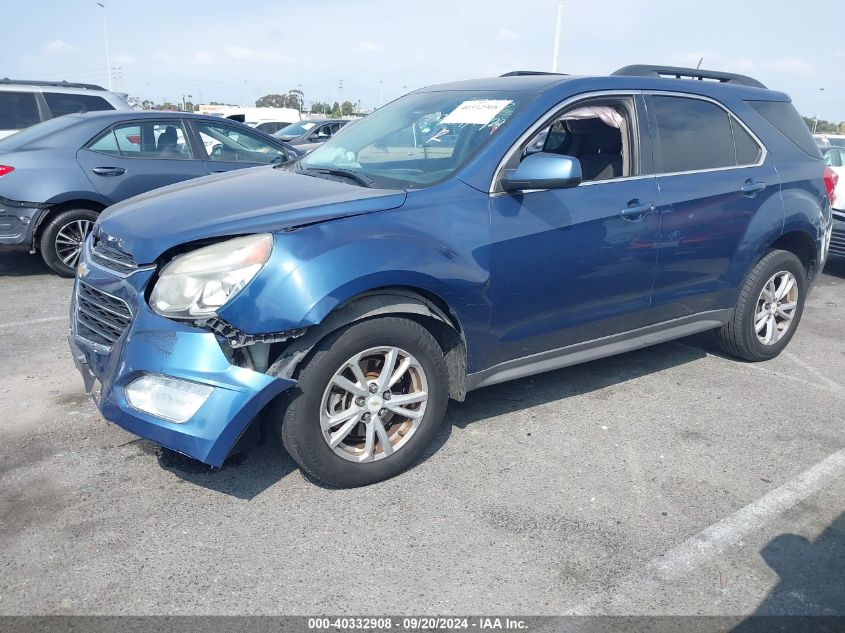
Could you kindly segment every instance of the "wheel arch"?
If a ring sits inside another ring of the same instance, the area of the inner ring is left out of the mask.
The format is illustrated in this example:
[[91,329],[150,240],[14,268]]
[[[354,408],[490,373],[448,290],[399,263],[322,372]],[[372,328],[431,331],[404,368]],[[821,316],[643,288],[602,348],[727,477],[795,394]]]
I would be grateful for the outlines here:
[[319,342],[332,333],[355,322],[386,316],[404,316],[418,322],[432,333],[443,351],[449,375],[450,397],[460,401],[465,398],[467,357],[466,340],[460,323],[456,315],[445,300],[430,291],[408,286],[387,286],[362,292],[335,307],[317,324],[308,328],[306,334],[287,345],[271,365],[267,373],[284,378],[294,378],[299,367]]
[[809,278],[811,272],[817,263],[818,259],[818,255],[815,241],[805,230],[799,229],[793,229],[783,234],[773,242],[772,242],[767,250],[777,249],[791,252],[799,258]]
[[85,209],[93,211],[99,214],[109,205],[90,199],[72,199],[70,200],[53,203],[39,217],[33,229],[31,239],[30,252],[34,253],[38,248],[42,234],[51,219],[64,211],[76,209]]

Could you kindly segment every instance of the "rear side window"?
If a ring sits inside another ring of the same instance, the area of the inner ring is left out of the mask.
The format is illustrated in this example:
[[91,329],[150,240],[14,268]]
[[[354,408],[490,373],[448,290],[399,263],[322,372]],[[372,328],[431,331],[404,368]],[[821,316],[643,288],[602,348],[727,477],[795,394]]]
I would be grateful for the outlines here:
[[93,95],[77,94],[68,94],[44,92],[43,95],[54,118],[68,114],[82,113],[94,111],[110,110],[114,110],[114,107],[101,97]]
[[8,92],[2,91],[0,95],[0,130],[21,130],[40,122],[35,94],[24,92]]
[[88,149],[96,152],[129,158],[184,160],[194,158],[183,127],[181,121],[169,121],[167,122],[155,122],[129,123],[116,126],[88,145]]
[[697,99],[663,96],[652,96],[651,102],[658,129],[657,138],[658,143],[657,162],[658,172],[672,173],[736,166],[736,153],[730,118],[726,111],[715,104]]
[[813,157],[821,158],[820,151],[809,130],[791,102],[757,101],[747,101],[748,105],[754,109],[803,151]]

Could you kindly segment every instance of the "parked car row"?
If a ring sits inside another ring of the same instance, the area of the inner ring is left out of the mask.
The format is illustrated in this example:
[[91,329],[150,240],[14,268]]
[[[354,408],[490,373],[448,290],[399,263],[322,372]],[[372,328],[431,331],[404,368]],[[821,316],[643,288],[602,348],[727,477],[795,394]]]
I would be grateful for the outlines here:
[[22,247],[40,254],[49,267],[60,275],[73,277],[83,243],[103,209],[118,202],[163,186],[202,176],[258,165],[283,163],[301,157],[302,151],[276,138],[240,123],[219,117],[186,113],[114,110],[62,116],[31,127],[0,142],[0,245]]
[[[439,430],[449,398],[462,400],[470,390],[712,329],[726,352],[750,362],[771,359],[784,349],[798,328],[808,293],[825,262],[837,227],[830,210],[837,180],[787,96],[749,77],[694,69],[634,65],[602,78],[523,73],[420,89],[379,109],[296,160],[179,183],[116,203],[101,214],[88,238],[72,237],[76,267],[70,347],[80,375],[104,417],[141,436],[214,466],[220,466],[256,419],[266,422],[306,474],[331,485],[352,486],[375,483],[401,472],[419,460]],[[52,140],[74,147],[73,183],[94,182],[107,189],[136,169],[130,152],[176,169],[215,171],[234,155],[276,161],[283,149],[260,151],[239,138],[249,127],[208,132],[233,123],[181,115],[177,122],[147,117],[131,121],[88,114],[53,122]],[[41,179],[54,163],[46,156],[0,178],[0,193],[26,205],[26,182]],[[32,128],[31,148],[41,147],[39,128]],[[21,166],[39,149],[14,155]]]

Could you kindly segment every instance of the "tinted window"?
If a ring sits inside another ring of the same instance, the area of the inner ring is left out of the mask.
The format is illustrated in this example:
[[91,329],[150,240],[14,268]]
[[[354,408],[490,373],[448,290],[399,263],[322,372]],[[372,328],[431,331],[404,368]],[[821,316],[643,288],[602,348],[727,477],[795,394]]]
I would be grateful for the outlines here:
[[820,157],[821,155],[818,147],[806,125],[794,107],[790,102],[756,101],[746,102],[803,151],[813,157]]
[[9,92],[1,91],[0,96],[0,130],[18,130],[26,128],[40,122],[36,99],[34,93],[16,92]]
[[735,166],[736,157],[732,129],[729,115],[720,107],[712,103],[696,99],[677,97],[653,96],[651,100],[658,128],[658,171],[665,173],[672,173]]
[[154,159],[189,159],[193,158],[190,146],[187,142],[185,132],[180,121],[156,122],[130,123],[116,126],[88,146],[89,150],[126,157]]
[[210,160],[215,161],[240,162],[246,162],[266,164],[286,161],[288,157],[286,152],[270,144],[258,135],[251,133],[240,128],[233,128],[221,125],[201,124],[196,127]]
[[45,92],[43,95],[50,109],[53,116],[56,117],[68,114],[107,110],[115,110],[106,100],[99,96],[80,94],[71,94],[53,93]]
[[736,161],[737,165],[747,165],[754,164],[759,160],[761,152],[761,148],[742,125],[735,120],[731,119],[736,149]]

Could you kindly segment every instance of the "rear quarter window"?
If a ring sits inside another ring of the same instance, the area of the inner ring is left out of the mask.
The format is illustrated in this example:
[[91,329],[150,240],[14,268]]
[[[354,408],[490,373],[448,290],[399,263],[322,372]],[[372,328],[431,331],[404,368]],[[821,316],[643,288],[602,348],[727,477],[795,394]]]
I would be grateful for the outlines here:
[[43,95],[53,116],[56,117],[69,114],[82,113],[94,111],[114,110],[114,107],[101,97],[92,95],[69,94],[44,92]]
[[761,101],[747,101],[748,105],[756,111],[805,153],[815,158],[822,158],[821,153],[809,130],[793,105],[789,102]]
[[28,92],[21,92],[1,91],[0,96],[0,130],[19,130],[27,128],[40,122],[40,118],[35,95]]

